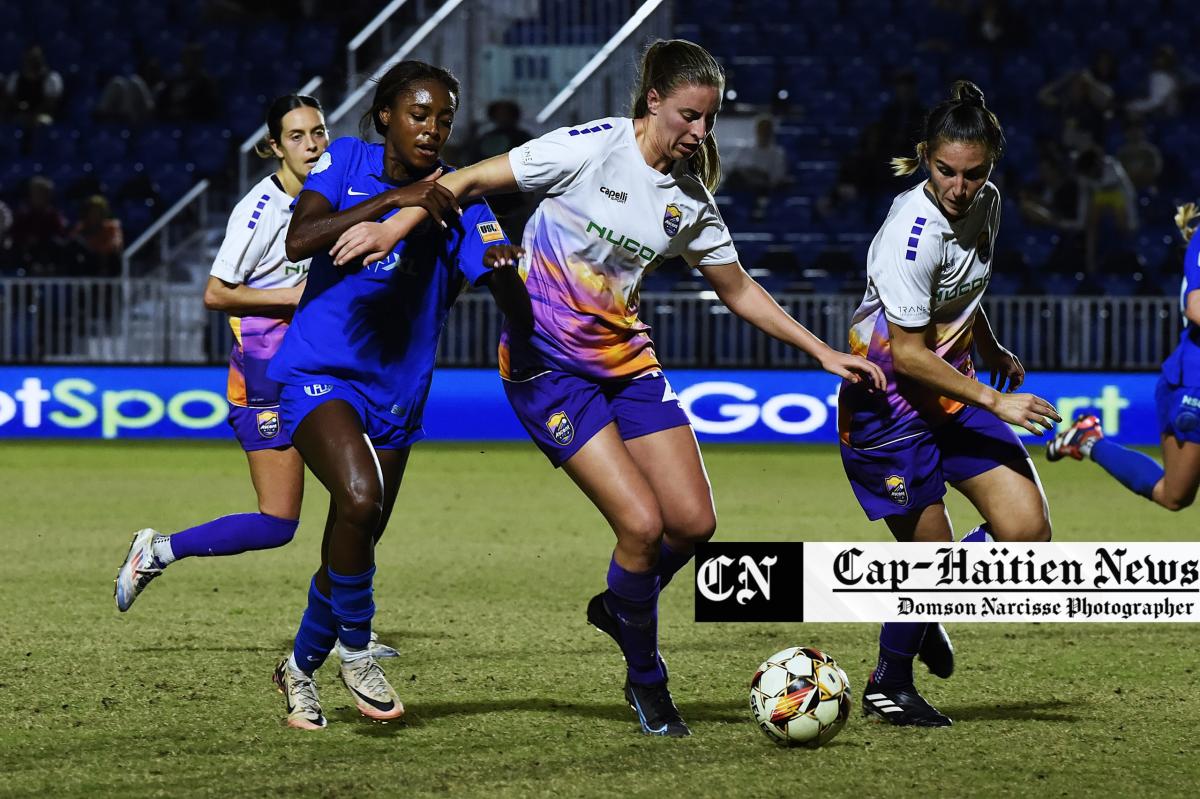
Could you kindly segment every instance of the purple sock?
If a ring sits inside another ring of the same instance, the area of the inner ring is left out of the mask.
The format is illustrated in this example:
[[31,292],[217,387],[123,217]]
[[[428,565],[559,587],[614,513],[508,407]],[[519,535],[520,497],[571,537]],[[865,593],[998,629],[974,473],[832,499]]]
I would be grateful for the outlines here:
[[693,558],[694,550],[684,554],[669,547],[664,539],[661,543],[659,559],[656,569],[660,582],[659,588],[660,592],[669,584],[675,574],[680,570]]
[[991,533],[991,529],[989,524],[983,523],[962,537],[961,542],[992,542],[995,540]]
[[912,662],[919,649],[925,633],[927,623],[903,623],[889,622],[882,625],[880,637],[879,659],[871,680],[876,684],[897,687],[913,684]]
[[667,676],[657,649],[657,600],[660,588],[660,578],[654,571],[642,573],[629,572],[617,564],[614,558],[610,563],[607,579],[609,589],[605,596],[605,605],[618,622],[622,651],[625,656],[630,680],[640,684],[652,684],[664,681]]
[[298,525],[298,520],[289,520],[261,513],[244,513],[221,517],[170,536],[170,545],[176,559],[194,556],[214,556],[233,555],[248,551],[274,548],[285,545],[292,540]]

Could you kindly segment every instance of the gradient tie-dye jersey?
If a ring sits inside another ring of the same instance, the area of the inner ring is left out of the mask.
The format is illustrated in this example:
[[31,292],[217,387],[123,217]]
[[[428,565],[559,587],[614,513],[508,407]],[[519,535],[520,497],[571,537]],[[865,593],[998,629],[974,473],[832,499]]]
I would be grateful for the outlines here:
[[639,292],[643,277],[667,258],[681,256],[693,267],[735,263],[738,259],[729,234],[706,187],[679,161],[670,174],[662,174],[648,166],[638,147],[632,119],[615,116],[552,132],[513,149],[508,157],[520,190],[546,195],[525,230],[523,245],[526,251],[522,272],[532,303],[535,326],[531,334],[504,329],[499,350],[501,376],[518,381],[553,368],[597,380],[632,379],[660,369],[648,328],[637,316]]
[[914,435],[947,420],[964,406],[894,372],[887,322],[906,328],[932,328],[933,350],[965,376],[975,378],[972,360],[972,326],[991,273],[991,258],[998,228],[1001,204],[998,190],[990,182],[984,185],[970,211],[958,221],[950,222],[925,192],[923,183],[895,198],[886,220],[872,242],[868,255],[868,285],[863,299],[852,318],[849,336],[850,351],[879,364],[887,379],[886,393],[870,393],[864,384],[843,383],[839,397],[839,431],[842,442],[857,449],[874,448]]
[[1194,387],[1200,386],[1200,327],[1190,322],[1186,316],[1186,308],[1188,297],[1191,292],[1200,290],[1200,231],[1192,236],[1184,258],[1184,275],[1180,291],[1180,304],[1184,322],[1184,328],[1181,334],[1180,342],[1164,362],[1161,372],[1172,385]]
[[[283,189],[277,178],[272,175],[257,183],[235,207],[228,222],[225,236],[211,270],[211,275],[229,284],[243,284],[256,289],[291,288],[303,282],[309,270],[309,259],[293,264],[286,259],[285,238],[290,219],[292,199]],[[230,403],[245,407],[269,407],[279,404],[279,385],[266,376],[267,365],[278,350],[288,326],[284,320],[257,316],[229,317],[234,336],[226,394]]]

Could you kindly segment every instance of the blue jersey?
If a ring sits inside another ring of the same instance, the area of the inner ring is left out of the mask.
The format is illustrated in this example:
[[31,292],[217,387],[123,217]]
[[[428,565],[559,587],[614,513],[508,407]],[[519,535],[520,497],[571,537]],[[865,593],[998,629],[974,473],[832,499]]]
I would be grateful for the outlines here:
[[1172,384],[1178,386],[1200,387],[1200,327],[1188,321],[1186,317],[1186,308],[1189,292],[1200,291],[1200,231],[1192,235],[1184,260],[1184,274],[1181,289],[1181,308],[1184,313],[1184,327],[1179,344],[1163,363],[1162,372],[1165,378]]
[[[490,270],[481,261],[487,246],[508,243],[487,204],[481,201],[464,206],[462,219],[447,232],[431,221],[422,224],[380,261],[364,267],[335,267],[327,251],[313,255],[306,286],[287,335],[267,371],[272,379],[291,385],[319,384],[328,377],[350,386],[363,395],[372,413],[389,424],[412,430],[418,429],[431,380],[439,338],[448,313],[459,293]],[[302,190],[319,192],[337,212],[399,185],[384,175],[383,145],[343,137],[333,142],[311,171]]]

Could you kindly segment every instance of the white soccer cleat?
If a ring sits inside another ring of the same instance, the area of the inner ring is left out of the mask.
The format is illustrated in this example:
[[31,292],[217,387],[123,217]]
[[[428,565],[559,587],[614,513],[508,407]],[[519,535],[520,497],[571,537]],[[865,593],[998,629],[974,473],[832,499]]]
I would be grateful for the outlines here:
[[118,610],[124,612],[129,609],[137,597],[155,577],[162,573],[163,568],[155,559],[152,549],[153,539],[159,534],[156,530],[145,528],[135,533],[128,552],[115,580],[114,597]]
[[405,709],[398,695],[387,680],[382,669],[371,654],[348,662],[343,660],[341,667],[341,677],[346,686],[354,696],[360,713],[369,718],[382,721],[397,719],[404,715]]
[[371,657],[378,659],[383,658],[398,658],[400,654],[398,650],[388,645],[384,644],[378,642],[378,634],[373,631],[370,634],[369,649]]
[[312,677],[303,672],[292,669],[288,664],[288,659],[284,658],[278,665],[273,674],[273,681],[286,700],[287,712],[286,724],[292,728],[308,730],[322,729],[328,724],[322,712],[315,682]]

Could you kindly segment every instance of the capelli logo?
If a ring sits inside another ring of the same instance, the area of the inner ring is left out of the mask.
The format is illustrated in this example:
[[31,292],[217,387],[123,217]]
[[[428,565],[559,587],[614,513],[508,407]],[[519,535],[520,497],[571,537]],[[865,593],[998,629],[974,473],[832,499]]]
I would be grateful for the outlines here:
[[628,200],[628,192],[620,191],[601,186],[599,190],[611,200],[623,204]]
[[732,621],[801,621],[803,612],[803,544],[796,542],[772,543],[710,543],[697,546],[695,562],[695,613],[697,622]]

